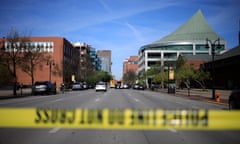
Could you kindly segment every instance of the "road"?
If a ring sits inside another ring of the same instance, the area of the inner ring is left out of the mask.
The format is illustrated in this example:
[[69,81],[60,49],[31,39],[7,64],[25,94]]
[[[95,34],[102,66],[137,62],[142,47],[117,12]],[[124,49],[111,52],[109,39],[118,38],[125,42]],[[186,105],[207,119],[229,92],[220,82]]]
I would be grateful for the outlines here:
[[[240,143],[240,131],[214,131],[186,130],[188,131],[171,129],[167,130],[113,130],[91,129],[74,129],[52,128],[44,128],[40,129],[32,128],[0,128],[0,144],[12,144],[16,143],[33,144],[31,143],[38,144],[46,143],[55,144],[63,144],[67,143],[72,144],[82,143],[95,144],[108,144],[112,143],[117,144],[151,144],[168,143],[189,144],[193,143],[195,144],[212,143],[210,144],[228,143],[235,144]],[[227,109],[227,106],[187,99],[185,98],[177,97],[162,93],[149,91],[142,91],[127,89],[110,89],[106,92],[96,92],[92,89],[88,90],[80,91],[70,91],[63,94],[44,96],[31,96],[20,98],[4,99],[0,100],[0,107],[14,107],[19,108],[26,107],[49,108],[78,108],[101,109],[105,108],[114,109],[118,108],[121,109],[129,108],[134,109],[158,109],[156,108],[165,109]]]

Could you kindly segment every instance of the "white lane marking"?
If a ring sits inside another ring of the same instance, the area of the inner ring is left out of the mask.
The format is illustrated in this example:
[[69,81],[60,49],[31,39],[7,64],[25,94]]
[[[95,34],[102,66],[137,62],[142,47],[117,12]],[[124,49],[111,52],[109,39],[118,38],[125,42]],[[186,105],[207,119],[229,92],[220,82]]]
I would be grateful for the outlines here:
[[51,101],[52,103],[64,100],[60,98],[61,99],[58,99]]
[[56,128],[51,129],[48,133],[54,133],[58,132],[61,128],[56,127]]
[[97,98],[96,100],[95,98],[95,102],[99,101],[100,99],[101,98]]
[[172,132],[174,133],[178,132],[176,131],[178,130],[172,128],[168,130]]
[[135,98],[133,99],[137,102],[139,102],[139,100]]

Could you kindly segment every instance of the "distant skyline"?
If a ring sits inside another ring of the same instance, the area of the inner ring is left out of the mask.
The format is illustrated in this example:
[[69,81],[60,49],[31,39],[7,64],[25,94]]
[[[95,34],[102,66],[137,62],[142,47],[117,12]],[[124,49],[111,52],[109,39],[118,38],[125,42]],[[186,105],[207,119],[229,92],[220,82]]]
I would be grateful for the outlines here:
[[16,29],[21,35],[28,36],[54,36],[63,37],[72,42],[84,42],[99,50],[112,50],[112,72],[118,80],[122,77],[122,71],[123,61],[131,55],[137,55],[140,47],[158,40],[174,31],[188,20],[200,9],[211,27],[218,35],[227,41],[227,47],[232,48],[238,45],[238,35],[240,24],[240,0],[183,0],[179,1],[171,0],[90,0],[86,1],[72,0],[65,1],[65,0],[10,0],[1,2],[0,11],[0,36],[5,37],[11,28]]

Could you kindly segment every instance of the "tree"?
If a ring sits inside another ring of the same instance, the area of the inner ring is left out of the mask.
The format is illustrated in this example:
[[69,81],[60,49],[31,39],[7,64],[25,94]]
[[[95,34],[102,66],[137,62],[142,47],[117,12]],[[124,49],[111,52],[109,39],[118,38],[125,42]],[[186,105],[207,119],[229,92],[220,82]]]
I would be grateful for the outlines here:
[[[71,60],[67,59],[64,59],[62,63],[62,67],[63,69],[62,74],[63,72],[63,76],[64,80],[63,78],[64,83],[68,83],[73,81],[72,80],[71,78],[73,74],[76,76],[78,76],[78,73],[79,65],[76,66],[75,62]],[[77,70],[76,68],[77,66]]]
[[193,66],[186,63],[184,64],[176,70],[176,74],[175,78],[178,80],[179,80],[184,83],[187,87],[188,88],[190,88],[190,84],[191,86],[190,81],[197,77],[194,76],[196,71],[195,71]]
[[96,71],[97,73],[97,77],[98,79],[96,80],[100,81],[109,82],[112,78],[113,77],[109,74],[107,73],[109,72],[101,71]]
[[205,80],[211,79],[210,78],[210,73],[208,72],[206,72],[200,69],[201,70],[198,70],[196,71],[194,80],[201,86],[201,88],[205,89],[206,88],[205,84]]
[[42,67],[42,63],[46,63],[49,59],[49,56],[45,56],[45,54],[46,53],[42,52],[42,46],[40,45],[35,46],[31,44],[31,42],[26,38],[24,39],[23,40],[23,44],[22,46],[24,51],[22,61],[20,65],[23,72],[27,73],[31,78],[31,82],[33,86],[34,82],[34,73],[37,67],[41,68]]
[[187,87],[188,88],[192,87],[191,86],[191,81],[194,81],[198,83],[201,87],[202,88],[204,89],[205,88],[205,84],[204,81],[210,78],[210,74],[207,72],[205,72],[202,70],[195,69],[194,66],[190,65],[186,63],[184,64],[176,70],[176,79],[179,80],[179,81],[184,83]]
[[81,58],[84,60],[84,63],[81,63],[80,68],[79,76],[80,80],[85,81],[89,78],[88,77],[92,75],[94,71],[94,67],[92,59],[90,56],[91,55],[86,54],[88,55],[85,56]]
[[168,81],[167,80],[167,71],[164,71],[162,65],[161,67],[160,63],[158,63],[156,64],[151,66],[150,69],[146,70],[148,71],[144,73],[143,76],[143,77],[150,78],[151,78],[152,81],[150,82],[155,83],[161,83],[161,87],[164,88],[164,82]]
[[160,83],[161,81],[161,85],[162,84],[168,80],[168,71],[162,71],[160,72],[153,77],[153,82],[156,83]]
[[0,81],[0,88],[1,86],[2,85],[7,82],[8,82],[9,79],[11,79],[11,76],[6,66],[2,65],[0,65],[0,78],[1,76]]
[[131,71],[127,71],[123,76],[123,81],[126,83],[132,84],[135,83],[135,82],[137,78],[136,73],[135,72],[130,70]]
[[186,62],[186,61],[182,55],[180,54],[176,62],[176,69],[177,71],[179,67],[180,69]]
[[0,59],[1,63],[0,64],[6,67],[13,78],[13,95],[17,95],[16,91],[17,89],[17,81],[16,68],[21,62],[23,56],[22,53],[22,47],[21,47],[23,42],[19,35],[19,34],[16,30],[12,29],[7,35],[6,40],[4,37],[3,40],[3,46],[1,49],[1,55],[0,53],[1,61]]

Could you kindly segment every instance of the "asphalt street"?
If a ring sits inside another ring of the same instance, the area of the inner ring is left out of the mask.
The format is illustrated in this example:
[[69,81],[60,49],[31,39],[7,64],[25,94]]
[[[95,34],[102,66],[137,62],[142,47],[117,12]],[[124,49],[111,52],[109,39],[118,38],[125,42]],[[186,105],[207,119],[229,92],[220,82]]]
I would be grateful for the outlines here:
[[[193,143],[198,144],[208,143],[215,144],[225,143],[238,144],[240,143],[240,131],[227,131],[219,130],[215,131],[197,130],[178,130],[174,129],[164,130],[114,130],[92,129],[65,129],[55,127],[57,128],[43,128],[39,129],[35,128],[0,128],[0,144],[12,144],[16,143],[33,144],[43,143],[56,144],[63,144],[67,143],[72,144],[82,143],[95,144],[108,144],[112,143],[117,144],[151,144],[168,143],[189,144]],[[97,92],[93,89],[80,91],[69,91],[62,94],[43,96],[32,96],[15,98],[3,99],[0,100],[0,107],[11,107],[20,108],[24,107],[43,108],[58,108],[62,109],[77,108],[100,109],[106,108],[113,109],[124,109],[128,108],[133,109],[197,109],[208,109],[225,110],[229,108],[225,105],[222,105],[178,97],[163,93],[148,91],[143,91],[128,89],[110,89],[106,92]],[[2,114],[0,117],[4,117]]]

